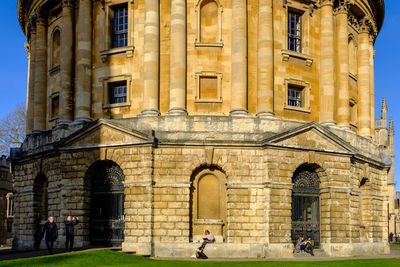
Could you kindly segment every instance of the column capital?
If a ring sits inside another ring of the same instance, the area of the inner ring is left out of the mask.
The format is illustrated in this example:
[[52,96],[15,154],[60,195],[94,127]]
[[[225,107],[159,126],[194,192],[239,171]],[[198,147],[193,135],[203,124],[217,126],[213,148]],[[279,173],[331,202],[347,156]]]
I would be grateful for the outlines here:
[[348,0],[339,0],[337,7],[335,8],[335,12],[336,16],[338,14],[346,14],[346,15],[348,14],[349,6]]
[[72,8],[73,7],[75,6],[76,2],[75,0],[62,0],[62,6],[63,8],[68,7]]
[[334,3],[333,0],[320,0],[319,5],[320,3],[320,7],[329,6],[333,6]]

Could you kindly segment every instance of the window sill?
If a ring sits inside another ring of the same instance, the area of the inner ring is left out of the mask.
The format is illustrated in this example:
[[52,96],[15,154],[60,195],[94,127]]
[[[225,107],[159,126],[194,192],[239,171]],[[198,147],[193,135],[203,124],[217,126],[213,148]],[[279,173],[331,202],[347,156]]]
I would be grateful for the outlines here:
[[126,47],[114,48],[107,50],[102,51],[100,52],[100,56],[103,62],[105,62],[109,59],[107,58],[112,55],[126,53],[127,58],[128,57],[132,57],[134,52],[135,48],[134,46],[128,46]]
[[358,79],[358,76],[354,74],[349,72],[349,77],[355,81],[356,83]]
[[213,43],[211,43],[195,42],[195,47],[219,47],[221,48],[225,45],[221,42]]
[[58,120],[59,118],[59,116],[55,116],[57,117],[53,117],[49,119],[49,122],[53,122]]
[[130,105],[130,103],[118,103],[116,104],[110,104],[103,106],[103,109],[120,108],[125,107],[129,107]]
[[56,66],[52,68],[48,71],[49,75],[51,75],[59,71],[60,71],[60,65],[59,65],[57,66]]
[[307,113],[309,114],[311,112],[309,108],[296,107],[292,106],[285,105],[284,109],[287,110],[295,111],[300,112]]
[[223,102],[222,97],[220,100],[216,99],[195,99],[195,103],[221,103]]
[[353,122],[348,123],[351,124],[349,125],[355,128],[358,128],[357,124]]
[[291,57],[300,59],[305,61],[305,65],[309,67],[311,67],[313,63],[314,59],[309,55],[288,50],[283,49],[282,52],[282,60],[286,62],[288,62],[290,58]]

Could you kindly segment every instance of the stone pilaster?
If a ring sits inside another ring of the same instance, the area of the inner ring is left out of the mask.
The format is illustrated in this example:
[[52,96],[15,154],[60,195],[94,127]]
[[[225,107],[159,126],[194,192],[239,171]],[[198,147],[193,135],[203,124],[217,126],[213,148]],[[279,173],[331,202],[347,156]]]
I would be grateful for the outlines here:
[[171,37],[170,70],[170,108],[168,114],[175,115],[186,115],[186,50],[186,0],[171,0]]
[[72,121],[73,111],[73,76],[74,56],[73,58],[74,50],[74,29],[73,25],[74,21],[74,9],[72,0],[62,0],[62,23],[63,27],[61,33],[61,56],[60,60],[61,64],[60,68],[61,80],[60,100],[59,123],[60,125],[68,123]]
[[321,8],[321,34],[320,41],[321,45],[320,76],[320,122],[326,125],[330,125],[335,124],[334,118],[335,102],[335,95],[334,72],[335,68],[334,51],[333,14],[333,0],[320,0]]
[[257,115],[261,117],[273,115],[274,91],[274,48],[273,43],[274,39],[273,32],[273,0],[259,0],[258,29],[258,81],[257,96]]
[[337,63],[338,61],[337,70],[337,101],[337,121],[338,125],[344,128],[349,128],[350,118],[349,95],[349,61],[348,38],[348,10],[347,1],[341,0],[338,7],[336,11],[337,13],[336,19],[337,21]]
[[27,105],[26,113],[27,111],[26,126],[26,134],[30,134],[34,129],[34,93],[35,71],[35,56],[36,50],[35,52],[36,46],[36,25],[31,21],[29,28],[30,36],[29,45],[28,58],[29,62],[28,71],[28,83],[27,102],[26,107]]
[[144,37],[144,49],[143,78],[144,82],[143,89],[143,103],[142,116],[159,116],[159,58],[160,24],[159,1],[157,0],[145,0],[145,14]]
[[244,115],[248,113],[247,108],[247,0],[232,0],[232,45],[231,60],[232,64],[231,71],[231,115]]
[[375,87],[374,66],[374,56],[375,58],[374,43],[375,39],[373,35],[370,35],[369,42],[370,62],[370,106],[371,110],[370,111],[371,115],[370,116],[370,120],[371,130],[370,130],[372,137],[375,135]]
[[75,121],[91,121],[91,95],[92,73],[91,69],[92,65],[91,53],[92,49],[92,0],[79,0],[79,18],[77,34],[77,71],[76,94]]
[[35,54],[34,59],[35,57],[34,88],[34,109],[33,107],[34,115],[34,124],[33,131],[41,131],[46,130],[46,97],[47,75],[47,26],[45,18],[41,15],[37,15],[36,28],[37,26],[36,39],[35,46],[36,44]]
[[358,110],[359,130],[359,135],[368,137],[371,136],[370,127],[370,118],[371,114],[370,107],[370,97],[370,56],[369,33],[368,20],[364,19],[361,24],[359,38],[358,68],[358,86],[359,106]]

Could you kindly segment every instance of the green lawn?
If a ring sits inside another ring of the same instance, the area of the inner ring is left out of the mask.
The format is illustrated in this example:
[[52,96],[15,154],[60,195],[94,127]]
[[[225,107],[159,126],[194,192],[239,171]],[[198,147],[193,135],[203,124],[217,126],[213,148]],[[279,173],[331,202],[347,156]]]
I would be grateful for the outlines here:
[[252,262],[213,262],[209,260],[181,261],[161,261],[109,250],[82,252],[70,254],[63,254],[33,258],[4,261],[0,262],[0,266],[5,266],[9,267],[16,266],[20,267],[25,266],[67,266],[71,267],[88,266],[132,266],[139,267],[144,266],[148,267],[157,266],[176,267],[185,266],[215,266],[222,267],[226,266],[233,267],[257,266],[278,267],[294,266],[299,267],[309,267],[313,266],[334,267],[338,266],[342,267],[349,266],[369,267],[378,266],[400,266],[400,260],[392,259],[360,260],[334,261],[312,262],[268,262],[264,261]]
[[400,244],[390,244],[390,247],[400,247]]

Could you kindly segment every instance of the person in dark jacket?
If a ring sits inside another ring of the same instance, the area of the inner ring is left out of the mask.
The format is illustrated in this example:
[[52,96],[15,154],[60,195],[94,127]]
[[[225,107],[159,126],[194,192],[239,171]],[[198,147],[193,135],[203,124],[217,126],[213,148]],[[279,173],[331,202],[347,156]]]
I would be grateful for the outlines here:
[[73,247],[74,239],[74,226],[79,223],[79,221],[77,217],[73,217],[72,221],[71,218],[71,216],[68,216],[65,222],[66,234],[66,251],[68,251],[68,244],[69,246],[69,251],[72,251]]
[[54,242],[57,240],[58,236],[58,231],[56,223],[55,224],[54,219],[53,217],[49,217],[47,222],[45,224],[43,230],[43,236],[45,236],[45,239],[46,245],[49,251],[49,254],[52,254],[52,251],[54,246]]

